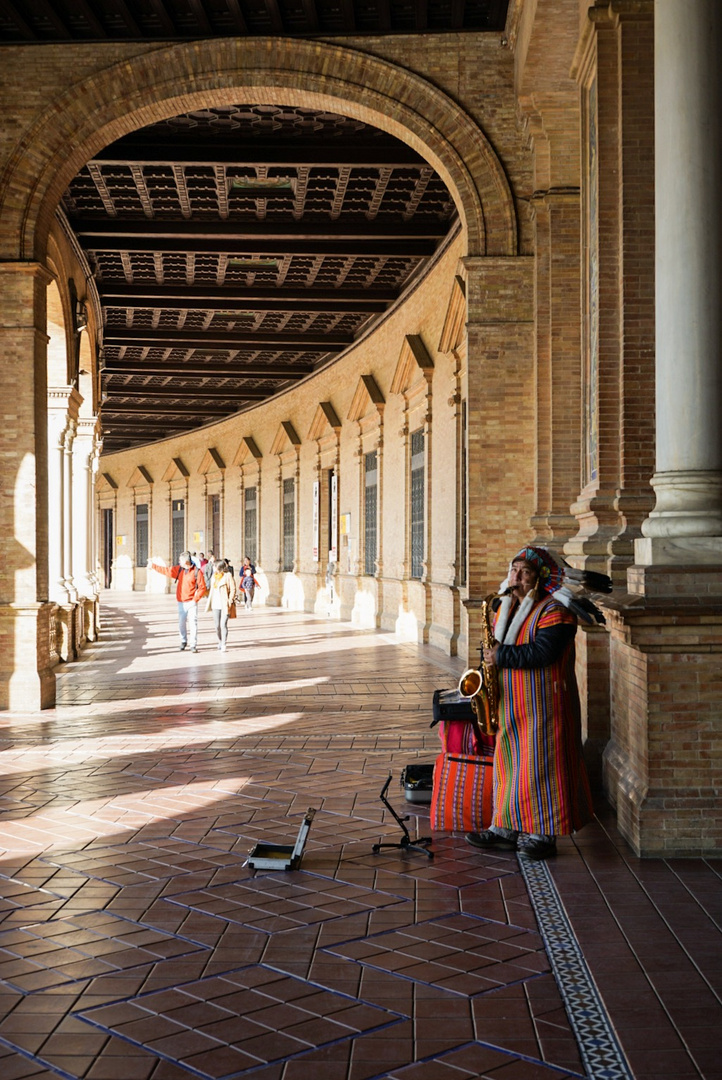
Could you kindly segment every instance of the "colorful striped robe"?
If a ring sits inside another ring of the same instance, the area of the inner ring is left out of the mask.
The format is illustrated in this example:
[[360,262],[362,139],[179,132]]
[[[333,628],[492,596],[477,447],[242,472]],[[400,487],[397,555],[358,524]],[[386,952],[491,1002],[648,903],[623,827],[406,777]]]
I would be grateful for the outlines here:
[[[526,833],[565,835],[579,829],[592,818],[592,805],[588,779],[582,755],[580,708],[575,672],[575,649],[572,637],[561,655],[547,667],[529,668],[500,667],[500,714],[494,761],[494,804],[493,825]],[[547,597],[534,606],[516,635],[515,646],[533,643],[538,630],[576,623],[576,617],[552,597]]]

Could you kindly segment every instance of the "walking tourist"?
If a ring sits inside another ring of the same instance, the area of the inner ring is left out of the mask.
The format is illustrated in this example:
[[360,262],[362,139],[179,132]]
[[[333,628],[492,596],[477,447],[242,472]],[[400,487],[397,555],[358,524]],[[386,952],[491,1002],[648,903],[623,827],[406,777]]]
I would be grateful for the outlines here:
[[255,577],[255,568],[248,557],[244,557],[240,578],[240,589],[244,602],[244,609],[247,613],[251,611],[256,587],[260,584]]
[[228,619],[235,616],[235,600],[236,590],[233,575],[229,572],[227,562],[219,559],[214,566],[214,570],[211,576],[206,611],[212,611],[219,650],[225,652],[227,647]]
[[193,564],[190,551],[184,551],[179,557],[179,564],[171,567],[162,567],[155,563],[150,563],[154,570],[177,581],[176,596],[178,603],[178,612],[180,643],[180,650],[184,651],[189,644],[192,652],[197,653],[197,603],[207,592],[203,572]]

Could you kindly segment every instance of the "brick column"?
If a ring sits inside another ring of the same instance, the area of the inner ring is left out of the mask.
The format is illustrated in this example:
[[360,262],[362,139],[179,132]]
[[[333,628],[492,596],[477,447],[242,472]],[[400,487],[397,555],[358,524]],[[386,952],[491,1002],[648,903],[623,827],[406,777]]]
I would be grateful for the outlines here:
[[627,573],[628,594],[612,607],[612,737],[605,758],[605,781],[623,833],[640,855],[720,855],[722,851],[722,814],[718,795],[722,786],[722,532],[722,321],[719,298],[722,287],[722,250],[719,195],[722,172],[720,49],[722,42],[722,13],[716,0],[665,0],[655,5],[656,191],[656,378],[657,396],[655,506],[635,544],[635,563]]
[[0,708],[23,711],[53,706],[55,697],[55,680],[50,664],[50,617],[53,606],[48,602],[47,539],[47,368],[46,289],[51,277],[38,263],[9,263],[0,264],[0,341],[5,370],[12,373],[12,385],[8,385],[0,411],[0,450],[3,468],[2,497],[0,501]]
[[468,526],[468,588],[465,603],[468,616],[468,654],[471,662],[477,663],[480,634],[480,605],[485,595],[497,589],[506,572],[509,559],[528,538],[530,518],[533,512],[536,467],[534,353],[534,259],[526,257],[468,257],[463,260],[467,280]]
[[564,547],[574,564],[609,573],[617,585],[624,585],[627,567],[634,561],[634,540],[641,535],[641,525],[653,502],[648,480],[654,468],[654,414],[650,404],[654,383],[654,63],[652,0],[607,0],[590,9],[573,68],[582,92],[582,285],[583,322],[582,343],[583,377],[582,486],[572,509],[578,523],[578,534]]
[[566,190],[549,190],[537,193],[532,202],[535,222],[535,251],[537,434],[538,453],[536,511],[532,519],[536,542],[560,548],[576,530],[576,521],[569,508],[578,495],[579,481],[580,404],[581,396],[579,291],[580,287],[580,199],[578,190],[571,188]]

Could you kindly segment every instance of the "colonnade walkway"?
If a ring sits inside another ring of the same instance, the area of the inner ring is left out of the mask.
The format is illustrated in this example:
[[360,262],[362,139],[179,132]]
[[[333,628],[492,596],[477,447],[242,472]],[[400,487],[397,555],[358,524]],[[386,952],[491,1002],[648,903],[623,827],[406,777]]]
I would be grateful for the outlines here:
[[[429,834],[428,807],[405,802],[398,781],[404,764],[434,761],[440,741],[430,726],[432,690],[455,685],[462,664],[431,649],[304,614],[261,608],[232,622],[227,653],[215,649],[210,616],[201,616],[200,653],[179,652],[173,597],[110,593],[103,596],[103,640],[58,673],[58,707],[43,714],[1,715],[0,1075],[3,1079],[60,1077],[129,1080],[247,1077],[257,1080],[465,1080],[558,1080],[562,1077],[710,1080],[721,1077],[722,863],[701,860],[639,861],[616,833],[609,809],[574,838],[563,839],[556,858],[541,864],[472,850],[460,835],[435,834],[433,856],[371,847],[402,835],[378,796],[391,771],[390,798],[414,835]],[[300,870],[253,871],[245,861],[255,843],[292,844],[308,807],[316,808]]]

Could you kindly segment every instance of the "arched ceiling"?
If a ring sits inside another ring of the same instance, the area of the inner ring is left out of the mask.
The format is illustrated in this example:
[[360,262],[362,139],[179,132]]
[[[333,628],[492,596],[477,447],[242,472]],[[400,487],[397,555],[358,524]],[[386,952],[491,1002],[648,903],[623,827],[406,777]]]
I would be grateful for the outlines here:
[[400,141],[357,120],[329,112],[266,104],[229,106],[184,114],[145,128],[110,145],[76,175],[63,198],[63,210],[94,276],[103,313],[102,420],[105,450],[116,450],[183,432],[261,402],[331,362],[379,320],[420,275],[458,222],[453,200],[429,163]]
[[[373,327],[423,273],[458,224],[453,199],[429,163],[405,143],[357,119],[282,104],[237,104],[179,115],[119,139],[85,164],[66,190],[61,209],[95,279],[102,310],[102,358],[101,415],[104,451],[119,450],[184,432],[256,405],[327,365]],[[140,40],[149,41],[273,34],[308,37],[361,33],[504,31],[507,0],[220,0],[4,0],[0,4],[0,43]]]

